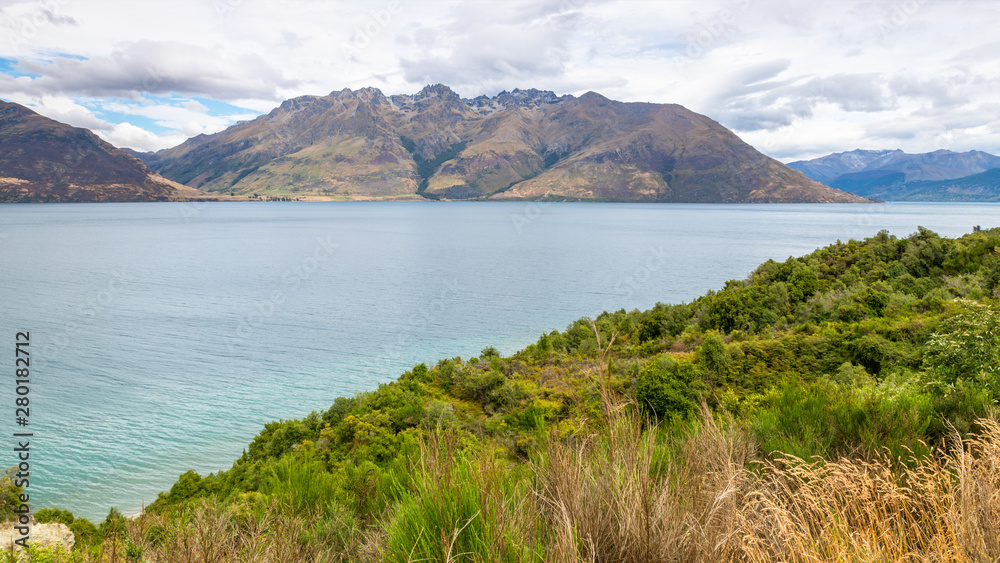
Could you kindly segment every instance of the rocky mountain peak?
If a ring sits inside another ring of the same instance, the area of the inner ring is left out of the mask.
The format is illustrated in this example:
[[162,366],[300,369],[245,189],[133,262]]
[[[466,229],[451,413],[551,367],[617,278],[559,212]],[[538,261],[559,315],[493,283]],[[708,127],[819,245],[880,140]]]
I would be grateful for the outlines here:
[[442,84],[435,84],[426,86],[413,96],[414,101],[419,102],[430,99],[437,98],[449,103],[462,103],[460,96],[449,87]]
[[281,112],[290,113],[305,109],[311,106],[320,100],[322,98],[315,96],[307,95],[286,100],[281,103],[278,107],[271,111],[269,115],[273,116]]
[[379,105],[388,104],[388,100],[384,94],[377,88],[373,87],[365,87],[357,90],[353,93],[356,98],[362,101],[375,105]]
[[555,92],[535,89],[520,89],[516,88],[509,92],[505,90],[492,97],[481,95],[475,98],[462,100],[471,108],[482,114],[508,109],[515,107],[535,108],[554,103],[573,96],[557,96]]
[[27,108],[18,104],[7,102],[0,100],[0,119],[21,118],[33,114],[34,112]]
[[580,101],[585,103],[590,104],[602,105],[612,101],[604,96],[598,93],[592,91],[588,91],[579,98]]

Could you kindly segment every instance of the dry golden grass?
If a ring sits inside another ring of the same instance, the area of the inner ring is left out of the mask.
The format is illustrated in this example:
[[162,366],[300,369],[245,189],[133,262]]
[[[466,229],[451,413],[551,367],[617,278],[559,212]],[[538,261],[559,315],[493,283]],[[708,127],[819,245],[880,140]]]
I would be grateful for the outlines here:
[[633,409],[620,407],[612,416],[606,433],[581,442],[551,441],[539,473],[539,494],[546,504],[552,536],[547,561],[747,561],[872,562],[879,561],[1000,562],[1000,424],[994,419],[980,420],[980,432],[964,442],[956,436],[947,452],[905,464],[886,458],[805,461],[791,457],[762,462],[751,461],[755,449],[743,431],[730,419],[716,421],[706,409],[700,426],[674,446],[674,457],[665,458],[663,440],[657,441],[655,428],[645,428]]
[[867,461],[844,459],[834,462],[806,462],[792,458],[770,463],[741,511],[744,561],[913,561],[1000,562],[1000,426],[995,419],[981,419],[981,432],[963,443],[956,437],[950,451],[938,458],[917,460],[909,467],[900,467],[884,458]]
[[704,425],[681,441],[679,458],[670,459],[662,441],[658,441],[655,429],[646,429],[633,408],[620,408],[613,411],[606,434],[579,442],[551,440],[538,470],[539,494],[545,501],[553,535],[548,556],[549,561],[717,561],[731,559],[739,552],[738,513],[749,475],[744,468],[754,450],[740,432],[726,430],[708,416]]

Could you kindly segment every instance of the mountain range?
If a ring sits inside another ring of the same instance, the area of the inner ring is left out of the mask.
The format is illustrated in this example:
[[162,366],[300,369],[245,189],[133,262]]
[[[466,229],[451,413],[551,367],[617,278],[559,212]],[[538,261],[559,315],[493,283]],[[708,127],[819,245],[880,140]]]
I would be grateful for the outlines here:
[[995,201],[1000,200],[1000,173],[988,173],[1000,167],[1000,157],[979,151],[960,153],[944,150],[920,154],[909,154],[899,150],[858,150],[833,154],[812,160],[791,162],[788,166],[802,172],[810,178],[835,188],[866,197],[898,201],[918,200],[925,201]]
[[546,199],[623,201],[710,202],[861,202],[862,198],[830,188],[758,152],[715,121],[674,104],[622,103],[591,92],[578,97],[531,89],[463,99],[445,85],[427,86],[415,95],[385,95],[376,88],[346,89],[323,96],[304,96],[288,100],[266,114],[211,135],[200,135],[170,149],[140,155],[150,168],[175,181],[210,192],[344,199]]
[[0,101],[0,201],[151,201],[277,197],[308,199],[469,199],[700,202],[862,202],[870,198],[894,201],[1000,201],[1000,157],[979,151],[909,154],[899,150],[854,150],[783,165],[752,148],[715,121],[675,104],[622,103],[591,92],[578,97],[531,89],[465,99],[440,83],[412,95],[385,96],[377,88],[346,89],[323,96],[304,96],[285,101],[268,113],[215,134],[196,136],[173,148],[147,154],[113,147],[89,131],[53,121],[17,104]]
[[74,127],[44,117],[21,105],[0,101],[0,202],[53,201],[150,201],[187,200],[208,195],[169,180],[155,173],[137,158],[107,143],[88,130]]
[[994,202],[1000,201],[1000,168],[994,168],[984,172],[950,180],[923,181],[909,182],[887,186],[875,187],[865,191],[867,197],[889,201],[923,201],[934,202],[949,201]]

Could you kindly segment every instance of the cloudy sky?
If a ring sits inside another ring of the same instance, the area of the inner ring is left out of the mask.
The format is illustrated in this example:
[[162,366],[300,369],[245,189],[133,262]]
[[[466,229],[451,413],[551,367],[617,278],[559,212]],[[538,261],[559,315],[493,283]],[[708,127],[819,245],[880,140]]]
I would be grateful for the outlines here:
[[292,97],[374,85],[387,94],[417,92],[424,84],[446,83],[465,98],[520,87],[577,95],[593,90],[618,101],[676,102],[718,120],[763,152],[787,162],[857,148],[899,148],[909,152],[982,150],[1000,155],[1000,3],[988,1],[712,0],[641,1],[535,0],[472,1],[402,0],[344,1],[319,0],[0,0],[0,99],[24,104],[49,117],[90,129],[115,145],[151,151],[172,146],[195,134],[217,132],[238,121],[251,118]]

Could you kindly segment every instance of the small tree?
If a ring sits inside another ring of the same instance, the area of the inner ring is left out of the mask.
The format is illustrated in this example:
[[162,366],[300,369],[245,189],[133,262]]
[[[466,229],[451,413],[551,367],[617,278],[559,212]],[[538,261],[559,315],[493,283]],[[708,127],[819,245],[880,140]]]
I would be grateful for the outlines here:
[[697,357],[699,362],[707,372],[717,377],[716,382],[720,383],[725,381],[729,374],[730,368],[730,356],[727,348],[720,335],[717,332],[713,331],[706,334],[703,339],[702,344],[697,350]]
[[17,472],[17,467],[13,466],[6,469],[0,476],[0,521],[5,521],[12,520],[15,515],[14,511],[19,507],[21,503],[20,496],[23,492],[23,488],[16,486],[15,476]]
[[106,538],[119,537],[126,532],[126,518],[116,507],[112,507],[109,511],[108,515],[104,521],[100,524],[99,531]]
[[694,366],[689,362],[680,362],[668,355],[660,355],[648,363],[638,376],[637,385],[637,400],[643,408],[661,418],[684,417],[695,411],[697,397],[695,380],[696,376]]

